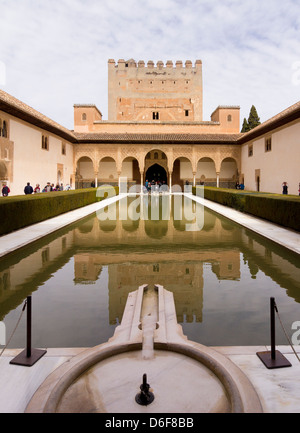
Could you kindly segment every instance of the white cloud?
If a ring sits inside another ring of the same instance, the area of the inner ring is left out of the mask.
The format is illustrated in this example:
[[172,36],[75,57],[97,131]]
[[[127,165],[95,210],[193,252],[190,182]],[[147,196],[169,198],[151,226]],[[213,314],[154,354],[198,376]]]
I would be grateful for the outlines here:
[[67,127],[73,128],[73,104],[83,102],[95,103],[107,119],[107,59],[132,58],[145,61],[190,60],[203,59],[204,120],[210,120],[210,115],[218,104],[241,105],[241,120],[248,116],[251,105],[255,104],[262,121],[268,118],[299,100],[299,86],[294,85],[296,71],[292,68],[300,59],[299,33],[300,27],[300,6],[298,0],[274,0],[266,2],[255,0],[188,0],[184,2],[177,0],[73,0],[1,0],[0,61],[6,71],[6,81],[2,88]]

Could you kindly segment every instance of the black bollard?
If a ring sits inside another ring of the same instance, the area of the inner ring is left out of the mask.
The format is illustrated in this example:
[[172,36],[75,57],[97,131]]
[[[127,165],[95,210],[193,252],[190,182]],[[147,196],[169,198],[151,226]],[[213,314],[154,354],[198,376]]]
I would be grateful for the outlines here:
[[16,365],[27,366],[31,366],[37,362],[47,351],[38,349],[32,349],[31,345],[32,335],[32,301],[31,296],[28,296],[26,306],[27,304],[27,336],[26,349],[24,350],[12,360],[11,359],[10,364]]
[[290,367],[291,363],[286,359],[282,353],[276,350],[275,337],[275,311],[278,311],[274,297],[270,297],[270,321],[271,343],[271,351],[257,352],[257,355],[268,369]]
[[153,402],[154,398],[154,394],[150,391],[150,386],[147,382],[147,375],[145,374],[143,374],[143,382],[140,387],[141,392],[136,395],[135,399],[137,403],[144,406],[149,404]]

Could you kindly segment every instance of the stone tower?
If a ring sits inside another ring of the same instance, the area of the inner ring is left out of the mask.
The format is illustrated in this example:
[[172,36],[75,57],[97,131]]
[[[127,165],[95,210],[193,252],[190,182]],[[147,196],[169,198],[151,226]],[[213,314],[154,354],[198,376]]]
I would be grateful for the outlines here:
[[111,58],[108,62],[108,121],[138,121],[143,122],[164,121],[179,122],[202,121],[202,101],[203,97],[202,80],[202,60],[197,60],[194,67],[189,59],[183,66],[182,61],[176,61],[175,67],[172,61],[167,61],[166,66],[159,60],[155,66],[153,61],[148,61],[147,66],[144,61],[139,61],[137,65],[134,59],[126,61],[122,59],[116,63]]

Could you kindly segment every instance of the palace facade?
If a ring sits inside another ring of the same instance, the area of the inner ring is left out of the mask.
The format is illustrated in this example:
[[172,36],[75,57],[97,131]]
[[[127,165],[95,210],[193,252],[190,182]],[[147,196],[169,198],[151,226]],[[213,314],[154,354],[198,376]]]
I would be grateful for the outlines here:
[[142,185],[147,181],[165,181],[171,189],[182,188],[185,183],[210,185],[220,187],[234,187],[236,182],[243,182],[246,190],[282,193],[282,182],[286,181],[289,186],[289,194],[298,194],[300,178],[299,172],[300,160],[300,101],[247,133],[240,133],[240,108],[236,106],[218,106],[211,115],[210,120],[202,120],[203,99],[202,76],[202,61],[196,60],[194,67],[191,61],[171,63],[136,62],[132,59],[115,61],[110,59],[108,63],[108,120],[103,120],[101,111],[94,104],[74,104],[74,130],[67,129],[0,89],[0,182],[9,184],[12,195],[22,194],[27,181],[34,187],[39,184],[43,187],[47,182],[69,184],[73,189],[104,184],[118,185],[122,178],[127,178],[129,185]]

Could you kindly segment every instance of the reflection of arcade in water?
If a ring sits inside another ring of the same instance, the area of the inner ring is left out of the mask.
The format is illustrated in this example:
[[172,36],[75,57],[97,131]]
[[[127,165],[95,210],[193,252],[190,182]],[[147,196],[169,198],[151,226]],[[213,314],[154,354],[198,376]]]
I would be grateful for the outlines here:
[[[288,296],[300,303],[300,271],[294,256],[240,227],[206,209],[204,215],[204,225],[200,231],[185,231],[187,219],[173,220],[174,202],[168,198],[171,218],[162,220],[132,219],[102,220],[94,216],[88,217],[67,228],[60,231],[0,260],[0,321],[10,311],[16,308],[29,294],[38,289],[74,257],[74,273],[69,284],[93,284],[98,281],[103,269],[107,267],[108,276],[109,316],[111,324],[121,320],[128,293],[143,284],[159,284],[173,292],[179,321],[202,321],[203,291],[209,290],[208,283],[203,278],[203,267],[208,265],[218,280],[241,280],[240,263],[241,257],[254,279],[259,270],[286,290]],[[129,206],[129,211],[134,213],[134,208]],[[139,211],[141,206],[136,206]]]

